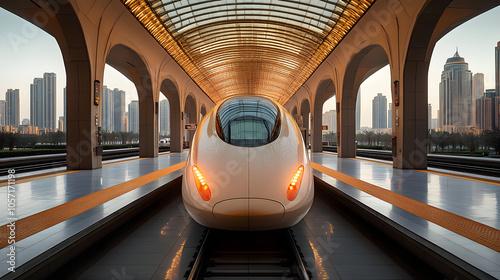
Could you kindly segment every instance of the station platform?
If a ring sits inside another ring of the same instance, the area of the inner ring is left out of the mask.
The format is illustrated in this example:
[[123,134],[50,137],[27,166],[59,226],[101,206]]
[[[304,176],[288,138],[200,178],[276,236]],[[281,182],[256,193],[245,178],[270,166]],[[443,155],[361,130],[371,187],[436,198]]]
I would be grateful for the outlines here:
[[[337,158],[334,153],[311,153],[311,160],[316,178],[331,191],[383,223],[382,232],[391,238],[401,239],[407,249],[428,262],[439,262],[437,255],[479,279],[500,279],[499,229],[500,179],[432,169],[425,171],[393,169],[391,163],[360,158],[352,159]],[[16,199],[14,211],[0,210],[0,279],[14,279],[17,275],[49,260],[60,251],[85,238],[115,217],[127,211],[146,196],[155,196],[161,187],[181,177],[188,153],[168,153],[155,158],[120,160],[105,164],[102,169],[82,171],[57,171],[46,175],[38,174],[17,180],[14,185]],[[309,214],[292,229],[316,278],[323,279],[373,279],[377,275],[391,275],[398,279],[417,279],[419,274],[407,265],[399,265],[398,258],[382,250],[381,245],[371,243],[362,238],[367,234],[355,226],[348,228],[349,218],[342,217],[327,210],[333,202],[322,197],[316,200]],[[124,266],[128,275],[143,275],[139,279],[163,279],[170,274],[176,280],[187,268],[204,229],[188,216],[178,196],[157,218],[151,220],[151,225],[133,229],[147,236],[139,237],[132,232],[132,239],[123,242],[131,252],[121,247],[111,250],[116,255],[110,259],[104,258],[97,269],[88,268],[79,279],[96,279],[98,274],[107,280],[120,275]],[[15,273],[10,272],[8,239],[10,232],[6,225],[15,222]],[[0,196],[6,200],[10,189],[4,181],[0,186]],[[41,279],[50,275],[48,271],[37,271],[37,277]],[[145,268],[146,263],[157,263],[155,268]],[[76,251],[69,254],[68,258],[78,255]],[[457,271],[456,275],[464,275],[463,271]],[[452,270],[443,275],[454,275]]]
[[500,180],[496,178],[455,172],[430,168],[426,170],[409,170],[393,169],[392,163],[364,158],[338,158],[334,153],[312,153],[311,158],[315,176],[320,180],[325,182],[344,199],[361,208],[373,219],[379,220],[383,231],[397,239],[403,238],[402,243],[406,243],[409,250],[430,262],[441,262],[440,257],[455,264],[456,268],[463,271],[448,271],[446,275],[461,275],[469,273],[480,279],[500,279]]
[[[6,202],[8,194],[14,195],[15,201],[12,206],[2,203],[5,208],[0,211],[0,264],[0,279],[11,279],[51,259],[56,254],[129,209],[146,196],[152,195],[164,185],[182,176],[182,172],[188,153],[168,153],[155,158],[139,158],[124,160],[118,160],[104,164],[102,169],[90,170],[54,171],[44,174],[26,175],[22,178],[8,182],[2,182],[0,186],[0,197]],[[8,240],[12,235],[15,242],[15,258],[12,258],[12,251]],[[47,271],[37,272],[37,278],[42,279]],[[14,267],[16,272],[13,273],[8,269]],[[9,263],[8,260],[15,260],[15,264]],[[16,227],[6,227],[11,223]]]

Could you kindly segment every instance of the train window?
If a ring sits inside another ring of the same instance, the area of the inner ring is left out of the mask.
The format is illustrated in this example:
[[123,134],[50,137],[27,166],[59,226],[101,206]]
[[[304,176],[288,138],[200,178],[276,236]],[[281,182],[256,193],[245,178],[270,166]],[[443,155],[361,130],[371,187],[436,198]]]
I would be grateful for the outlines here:
[[226,101],[220,106],[217,112],[217,131],[220,138],[226,142],[235,146],[250,147],[258,147],[269,143],[273,141],[278,137],[280,128],[280,116],[278,107],[269,100],[262,97],[237,97]]

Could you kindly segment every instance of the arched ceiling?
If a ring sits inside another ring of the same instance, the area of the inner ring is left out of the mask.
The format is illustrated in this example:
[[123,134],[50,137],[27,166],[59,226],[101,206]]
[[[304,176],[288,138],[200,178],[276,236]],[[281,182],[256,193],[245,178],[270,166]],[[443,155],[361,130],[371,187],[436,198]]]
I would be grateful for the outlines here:
[[243,95],[261,95],[283,103],[296,92],[367,10],[375,0],[312,0],[306,1],[284,0],[219,0],[215,1],[197,0],[122,0],[132,13],[211,99],[216,103],[228,97]]

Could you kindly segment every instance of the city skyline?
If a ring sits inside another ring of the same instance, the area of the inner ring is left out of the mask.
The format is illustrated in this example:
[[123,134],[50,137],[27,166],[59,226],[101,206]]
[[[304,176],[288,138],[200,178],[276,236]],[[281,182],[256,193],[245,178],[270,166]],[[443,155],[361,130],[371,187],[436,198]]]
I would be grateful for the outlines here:
[[[54,72],[58,76],[56,90],[57,107],[56,118],[63,115],[63,90],[66,78],[61,52],[54,38],[22,19],[0,8],[0,35],[3,39],[0,43],[0,57],[10,67],[0,70],[0,75],[5,78],[0,81],[0,90],[4,92],[10,88],[20,90],[20,119],[29,118],[29,107],[26,103],[29,99],[29,87],[34,78],[45,72]],[[434,110],[432,117],[437,118],[439,82],[444,61],[452,55],[458,46],[461,55],[469,62],[470,70],[474,73],[485,73],[485,89],[494,88],[494,48],[500,39],[500,31],[497,27],[500,14],[500,7],[497,7],[465,23],[447,34],[435,46],[429,68],[429,102]],[[371,99],[379,92],[390,97],[391,84],[388,65],[366,80],[361,87],[362,107],[360,127],[371,126]],[[126,104],[137,97],[137,92],[133,83],[120,73],[106,64],[102,84],[106,84],[111,88],[120,88],[126,92]],[[335,104],[331,100],[324,104],[323,112],[335,109]],[[165,100],[164,96],[160,94],[160,100]],[[392,101],[389,97],[388,104]]]

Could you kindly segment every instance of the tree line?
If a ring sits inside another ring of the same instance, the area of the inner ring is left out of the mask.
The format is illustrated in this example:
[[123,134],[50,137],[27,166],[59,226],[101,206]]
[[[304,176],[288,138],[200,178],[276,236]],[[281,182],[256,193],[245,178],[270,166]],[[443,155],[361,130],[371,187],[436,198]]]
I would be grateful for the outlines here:
[[[36,145],[45,145],[54,146],[61,145],[66,143],[66,133],[61,131],[49,132],[39,135],[33,134],[26,134],[6,132],[0,132],[0,150],[9,149],[9,150],[20,149],[30,149],[35,148]],[[127,132],[103,132],[102,139],[102,145],[113,144],[125,144],[138,143],[139,139],[139,135],[137,133]]]
[[[427,145],[427,151],[430,153],[467,153],[471,155],[481,152],[488,154],[490,151],[494,151],[496,155],[500,154],[500,130],[494,130],[484,131],[478,134],[469,132],[470,133],[452,133],[441,131],[429,130]],[[356,141],[358,142],[358,146],[365,146],[369,147],[391,149],[392,147],[392,135],[387,133],[378,133],[374,131],[364,131],[356,135]],[[327,141],[336,146],[336,133],[332,132],[323,135],[323,141]]]

